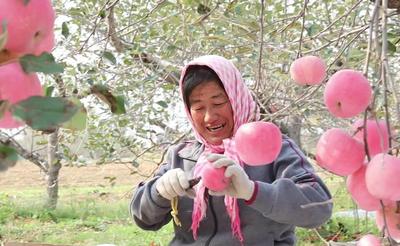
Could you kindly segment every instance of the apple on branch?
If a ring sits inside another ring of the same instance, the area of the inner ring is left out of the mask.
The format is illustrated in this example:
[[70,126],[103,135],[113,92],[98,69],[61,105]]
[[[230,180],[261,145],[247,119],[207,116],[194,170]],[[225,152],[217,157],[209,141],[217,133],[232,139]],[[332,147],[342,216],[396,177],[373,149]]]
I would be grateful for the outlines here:
[[336,117],[341,118],[348,118],[353,117],[364,111],[369,105],[372,95],[372,90],[368,81],[361,72],[348,69],[337,71],[328,81],[324,91],[324,102],[329,112]]
[[316,151],[316,156],[317,164],[331,172],[338,175],[343,176],[349,175],[357,171],[364,164],[365,153],[363,144],[354,138],[344,130],[337,128],[332,128],[325,132],[320,138],[317,144]]
[[290,73],[291,77],[297,84],[302,85],[316,85],[321,84],[326,76],[326,66],[324,61],[320,58],[316,56],[305,56],[295,60],[290,67]]
[[0,34],[6,32],[7,41],[0,51],[0,64],[24,55],[29,54],[39,55],[43,52],[50,52],[54,46],[54,29],[55,13],[50,0],[31,0],[27,1],[19,0],[2,0],[0,3]]
[[[26,99],[32,96],[39,96],[43,95],[42,88],[38,76],[34,73],[26,74],[19,63],[10,63],[5,65],[0,66],[0,100],[8,101],[9,104],[14,104]],[[14,119],[8,109],[4,113],[3,117],[0,118],[0,128],[15,128],[23,125],[23,123]]]

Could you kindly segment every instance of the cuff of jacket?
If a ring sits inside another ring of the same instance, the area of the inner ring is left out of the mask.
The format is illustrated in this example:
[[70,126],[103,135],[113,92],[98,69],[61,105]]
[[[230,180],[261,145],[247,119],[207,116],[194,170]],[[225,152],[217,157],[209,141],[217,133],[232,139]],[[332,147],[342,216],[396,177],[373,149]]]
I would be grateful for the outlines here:
[[252,195],[249,200],[245,200],[245,204],[247,205],[251,205],[255,200],[257,196],[258,192],[258,183],[254,181],[253,180],[254,185],[254,189]]
[[171,208],[170,200],[167,199],[161,196],[158,192],[156,188],[156,186],[155,181],[151,187],[150,192],[151,201],[152,200],[154,204],[161,208]]

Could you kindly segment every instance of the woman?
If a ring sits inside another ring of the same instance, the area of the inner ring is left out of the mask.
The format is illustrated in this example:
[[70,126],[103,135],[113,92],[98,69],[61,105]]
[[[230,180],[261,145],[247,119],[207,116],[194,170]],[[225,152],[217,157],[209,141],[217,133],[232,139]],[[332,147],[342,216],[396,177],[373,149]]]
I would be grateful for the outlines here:
[[[259,166],[248,166],[239,159],[234,147],[234,136],[239,126],[248,122],[259,120],[258,108],[235,66],[223,57],[210,55],[198,58],[186,65],[182,72],[180,82],[180,92],[185,105],[187,116],[196,137],[195,141],[181,143],[169,149],[167,162],[160,167],[154,178],[147,182],[139,184],[131,203],[130,210],[136,224],[146,230],[157,230],[169,222],[174,214],[170,211],[179,212],[174,225],[175,235],[170,245],[295,245],[295,226],[311,228],[321,225],[330,218],[332,211],[331,196],[327,188],[315,173],[302,152],[290,138],[283,136],[282,150],[277,159],[271,164]],[[232,178],[228,188],[221,192],[207,191],[201,181],[192,188],[189,180],[198,177],[207,161],[218,167],[226,166],[225,176]],[[177,211],[170,206],[177,206]]]

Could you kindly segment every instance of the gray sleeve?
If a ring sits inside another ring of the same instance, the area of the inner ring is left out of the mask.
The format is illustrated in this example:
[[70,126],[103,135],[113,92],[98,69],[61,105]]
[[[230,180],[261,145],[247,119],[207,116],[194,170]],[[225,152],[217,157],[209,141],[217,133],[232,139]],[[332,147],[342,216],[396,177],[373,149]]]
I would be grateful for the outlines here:
[[272,164],[276,179],[272,184],[258,181],[258,192],[254,201],[250,206],[257,210],[265,216],[277,222],[308,228],[314,228],[324,223],[331,217],[332,211],[332,203],[326,201],[331,200],[331,195],[328,189],[319,177],[315,173],[312,167],[298,146],[286,136],[283,140],[282,150],[276,161]]
[[157,230],[166,224],[172,219],[170,214],[171,208],[170,201],[160,196],[156,190],[155,182],[165,173],[170,169],[170,163],[172,152],[170,148],[167,155],[167,163],[161,165],[153,178],[145,183],[141,182],[138,186],[134,194],[130,204],[130,214],[133,219],[138,226],[143,229],[148,230]]

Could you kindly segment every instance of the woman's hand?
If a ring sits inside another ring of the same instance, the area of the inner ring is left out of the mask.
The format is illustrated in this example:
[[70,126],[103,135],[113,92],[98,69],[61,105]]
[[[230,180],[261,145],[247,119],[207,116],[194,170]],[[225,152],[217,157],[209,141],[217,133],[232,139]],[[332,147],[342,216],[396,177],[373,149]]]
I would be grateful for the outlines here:
[[166,199],[171,200],[177,196],[188,196],[193,198],[195,194],[194,190],[190,186],[189,181],[186,175],[182,169],[176,168],[177,169],[172,169],[168,171],[159,178],[156,182],[156,188],[159,194]]
[[209,190],[210,195],[218,196],[227,195],[238,198],[248,200],[250,199],[253,193],[255,184],[252,180],[250,180],[248,176],[240,165],[233,160],[221,154],[211,154],[207,156],[207,159],[215,168],[226,167],[225,173],[225,177],[231,178],[231,183],[225,190],[218,192]]

